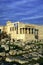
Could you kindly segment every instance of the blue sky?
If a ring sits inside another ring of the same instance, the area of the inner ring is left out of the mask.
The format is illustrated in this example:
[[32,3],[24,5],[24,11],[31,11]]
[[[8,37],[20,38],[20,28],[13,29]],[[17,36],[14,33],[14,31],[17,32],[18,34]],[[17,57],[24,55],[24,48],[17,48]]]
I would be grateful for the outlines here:
[[0,0],[0,24],[5,24],[7,20],[8,21],[9,20],[13,22],[17,21],[21,21],[26,23],[39,24],[43,24],[43,0]]

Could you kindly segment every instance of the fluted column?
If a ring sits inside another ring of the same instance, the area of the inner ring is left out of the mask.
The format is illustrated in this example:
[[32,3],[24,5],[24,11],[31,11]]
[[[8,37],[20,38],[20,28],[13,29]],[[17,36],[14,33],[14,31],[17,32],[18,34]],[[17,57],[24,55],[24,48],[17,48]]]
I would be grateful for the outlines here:
[[27,27],[27,34],[29,34],[29,31]]
[[22,29],[22,35],[23,33],[23,27]]
[[24,29],[24,35],[25,33],[25,27]]

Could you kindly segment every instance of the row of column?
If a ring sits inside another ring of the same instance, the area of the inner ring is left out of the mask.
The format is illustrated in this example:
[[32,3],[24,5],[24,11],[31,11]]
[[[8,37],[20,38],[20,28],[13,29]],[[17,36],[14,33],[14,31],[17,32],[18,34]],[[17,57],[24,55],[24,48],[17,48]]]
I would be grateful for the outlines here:
[[38,30],[33,28],[20,28],[20,34],[38,34]]

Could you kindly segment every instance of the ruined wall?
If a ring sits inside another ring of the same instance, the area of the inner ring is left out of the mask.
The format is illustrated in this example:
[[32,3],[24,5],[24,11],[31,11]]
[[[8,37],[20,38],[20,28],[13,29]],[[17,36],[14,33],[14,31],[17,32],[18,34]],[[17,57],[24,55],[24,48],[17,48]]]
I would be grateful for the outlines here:
[[38,26],[39,32],[39,39],[43,39],[43,26]]

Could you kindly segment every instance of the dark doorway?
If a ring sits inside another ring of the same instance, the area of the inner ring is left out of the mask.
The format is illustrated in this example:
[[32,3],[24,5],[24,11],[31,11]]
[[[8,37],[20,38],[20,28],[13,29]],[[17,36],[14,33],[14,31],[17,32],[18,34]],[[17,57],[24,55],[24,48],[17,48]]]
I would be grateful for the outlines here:
[[1,34],[1,30],[0,28],[0,32]]

